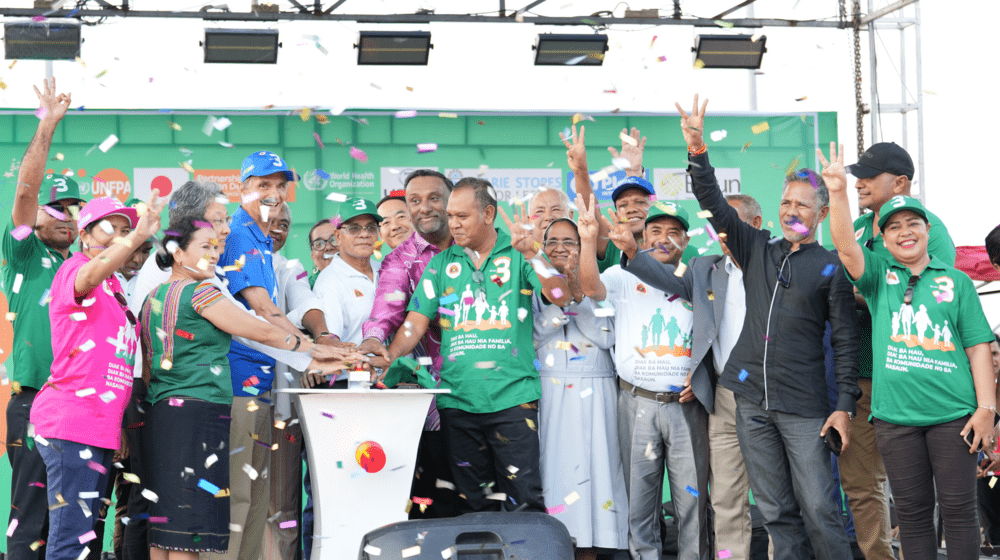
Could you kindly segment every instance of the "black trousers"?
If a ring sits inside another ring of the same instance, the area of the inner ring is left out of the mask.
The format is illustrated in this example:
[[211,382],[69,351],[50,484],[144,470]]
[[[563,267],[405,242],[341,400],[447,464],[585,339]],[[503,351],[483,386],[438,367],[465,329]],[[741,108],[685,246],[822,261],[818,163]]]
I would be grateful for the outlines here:
[[449,408],[440,409],[442,432],[446,440],[446,447],[456,491],[461,495],[458,504],[459,513],[506,510],[545,511],[539,467],[540,453],[537,430],[538,420],[537,401],[492,413],[477,414]]
[[135,380],[132,398],[124,414],[125,435],[128,442],[130,472],[139,477],[140,484],[130,483],[122,478],[119,482],[122,492],[127,498],[127,515],[130,519],[128,524],[122,528],[124,532],[121,546],[122,556],[116,556],[118,560],[149,560],[148,529],[148,515],[149,501],[140,494],[151,476],[147,471],[148,458],[152,457],[150,430],[149,423],[152,417],[152,406],[145,401],[145,388],[142,380]]
[[433,501],[423,509],[416,502],[412,505],[409,514],[409,520],[420,519],[455,517],[459,514],[458,493],[447,486],[439,487],[437,480],[452,482],[451,465],[446,453],[444,431],[423,431],[418,448],[415,471],[410,493],[411,498],[428,498]]
[[45,486],[47,482],[46,467],[34,441],[27,434],[31,408],[38,390],[30,388],[24,388],[11,396],[6,412],[7,432],[6,436],[7,454],[12,470],[11,479],[11,499],[10,520],[18,519],[18,524],[12,536],[7,538],[7,549],[6,558],[12,560],[26,560],[43,559],[45,554],[44,545],[32,551],[30,546],[38,540],[48,540],[48,500]]
[[899,521],[901,548],[907,560],[934,560],[938,559],[937,538],[934,523],[935,493],[944,524],[948,559],[978,559],[980,544],[980,535],[977,515],[976,468],[977,455],[969,452],[969,448],[959,433],[970,418],[965,416],[955,420],[936,425],[915,427],[892,424],[875,418],[874,423],[877,445],[884,462],[895,502]]

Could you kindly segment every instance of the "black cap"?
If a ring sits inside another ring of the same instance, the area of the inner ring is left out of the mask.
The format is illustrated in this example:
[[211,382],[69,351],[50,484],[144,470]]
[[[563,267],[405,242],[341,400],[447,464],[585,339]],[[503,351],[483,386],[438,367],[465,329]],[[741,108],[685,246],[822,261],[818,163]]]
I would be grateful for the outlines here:
[[894,143],[888,142],[883,142],[872,145],[861,156],[858,163],[847,166],[847,171],[858,178],[870,178],[885,172],[895,175],[904,175],[912,181],[914,174],[914,167],[912,159],[906,150]]

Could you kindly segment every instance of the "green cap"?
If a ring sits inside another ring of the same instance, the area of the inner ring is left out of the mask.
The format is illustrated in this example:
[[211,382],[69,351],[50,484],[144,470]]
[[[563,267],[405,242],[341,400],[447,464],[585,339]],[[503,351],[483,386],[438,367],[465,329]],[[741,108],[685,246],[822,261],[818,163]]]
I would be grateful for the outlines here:
[[690,228],[689,216],[686,210],[672,201],[656,201],[651,205],[645,221],[647,224],[651,221],[664,216],[672,217],[679,221],[686,232]]
[[131,197],[124,205],[127,207],[131,207],[133,208],[137,206],[139,204],[144,202],[135,197]]
[[401,383],[411,383],[415,382],[425,388],[436,388],[436,383],[430,373],[414,359],[409,357],[401,357],[396,359],[386,371],[383,382],[388,388],[393,388],[397,386]]
[[342,224],[355,217],[363,215],[369,215],[375,219],[376,223],[380,223],[383,219],[377,212],[376,204],[369,200],[362,198],[347,198],[340,206],[339,216]]
[[63,175],[48,174],[44,178],[41,184],[38,198],[39,204],[44,205],[61,200],[69,199],[82,200],[77,182],[71,178]]
[[890,216],[900,211],[907,210],[911,211],[919,215],[926,221],[928,221],[927,213],[923,206],[917,199],[911,197],[900,195],[896,195],[881,206],[878,224],[879,228],[882,229]]

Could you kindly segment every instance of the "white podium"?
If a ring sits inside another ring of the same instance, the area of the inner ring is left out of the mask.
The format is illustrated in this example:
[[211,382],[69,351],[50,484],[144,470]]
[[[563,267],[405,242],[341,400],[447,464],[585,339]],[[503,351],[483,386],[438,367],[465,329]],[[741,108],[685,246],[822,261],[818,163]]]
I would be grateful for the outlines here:
[[[356,560],[364,534],[382,526],[408,519],[405,511],[414,471],[418,445],[431,400],[435,394],[451,392],[446,390],[403,389],[385,390],[351,389],[315,389],[297,388],[278,391],[291,394],[295,401],[306,440],[315,519],[312,558],[316,560]],[[359,465],[356,456],[358,446],[369,441],[378,442],[385,454],[385,466],[379,472],[369,473]]]

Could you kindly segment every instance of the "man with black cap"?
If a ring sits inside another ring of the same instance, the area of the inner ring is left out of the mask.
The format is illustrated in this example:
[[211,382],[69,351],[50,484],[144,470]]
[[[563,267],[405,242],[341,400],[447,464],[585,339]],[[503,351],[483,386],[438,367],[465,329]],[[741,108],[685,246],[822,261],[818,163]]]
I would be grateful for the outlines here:
[[[40,101],[38,128],[26,152],[19,171],[11,215],[0,232],[3,288],[8,300],[13,332],[13,357],[9,362],[12,394],[6,413],[8,459],[11,465],[11,523],[7,543],[7,557],[19,560],[44,557],[44,541],[48,539],[48,516],[46,490],[46,468],[35,442],[28,434],[30,412],[36,395],[50,375],[53,358],[47,294],[58,269],[70,254],[70,249],[77,236],[76,216],[82,202],[76,181],[60,175],[44,175],[53,134],[71,102],[70,94],[56,94],[54,78],[44,84],[44,92],[35,91]],[[41,540],[42,546],[31,546]]]
[[[863,298],[856,294],[860,334],[858,383],[863,394],[857,401],[857,415],[851,422],[851,444],[838,459],[842,486],[849,499],[849,506],[854,519],[859,546],[868,560],[892,560],[889,508],[884,489],[886,471],[876,444],[874,428],[868,421],[871,410],[872,372],[872,317]],[[854,221],[855,239],[870,251],[891,258],[877,225],[883,205],[898,195],[910,196],[914,169],[913,161],[905,149],[890,141],[872,145],[862,154],[858,163],[848,166],[847,171],[856,177],[859,208],[870,210]],[[957,250],[945,226],[937,216],[928,211],[929,230],[928,253],[953,267]]]

